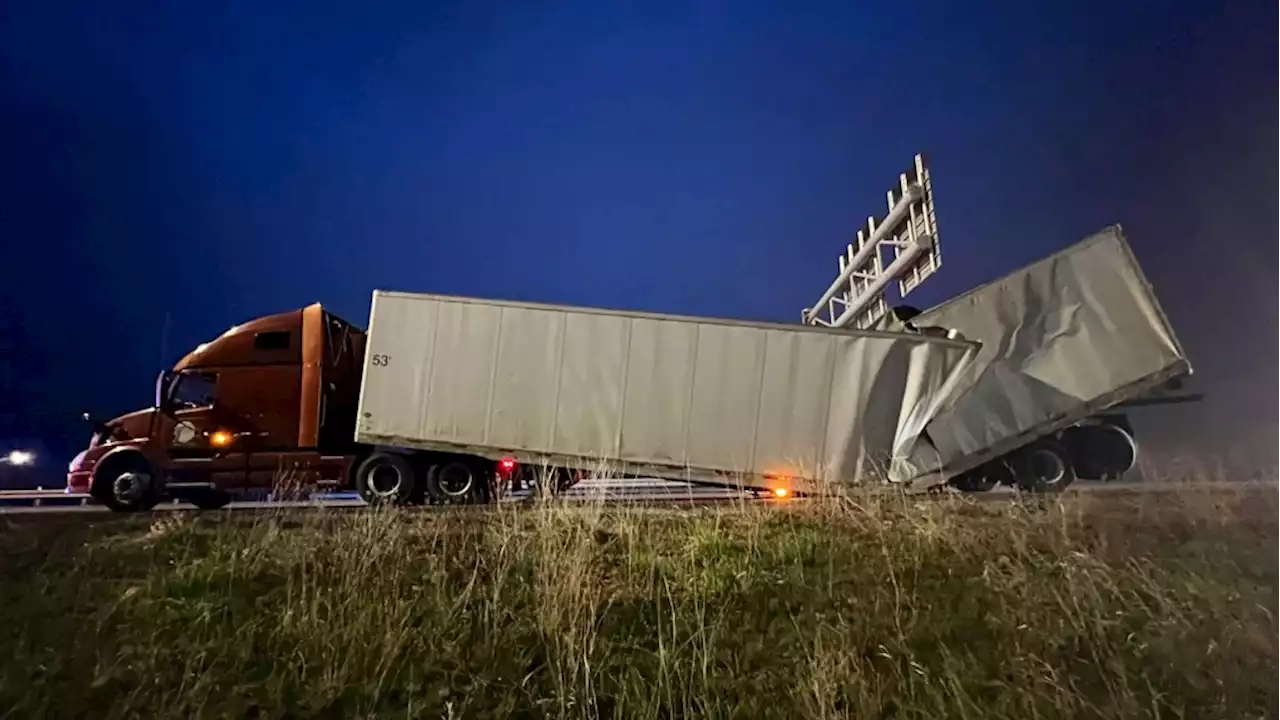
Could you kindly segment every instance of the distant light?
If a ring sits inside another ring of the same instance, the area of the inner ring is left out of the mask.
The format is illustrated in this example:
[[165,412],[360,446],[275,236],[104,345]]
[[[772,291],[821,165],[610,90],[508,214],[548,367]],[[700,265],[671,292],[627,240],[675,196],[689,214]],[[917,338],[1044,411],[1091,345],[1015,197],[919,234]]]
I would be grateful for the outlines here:
[[789,493],[787,489],[782,487],[778,487],[773,490],[774,496],[778,498],[783,498],[787,497]]
[[212,446],[217,447],[224,447],[230,444],[233,439],[233,434],[223,430],[218,430],[210,435],[209,441]]
[[22,450],[14,450],[9,452],[5,459],[8,464],[16,466],[25,466],[34,463],[35,457],[33,452]]

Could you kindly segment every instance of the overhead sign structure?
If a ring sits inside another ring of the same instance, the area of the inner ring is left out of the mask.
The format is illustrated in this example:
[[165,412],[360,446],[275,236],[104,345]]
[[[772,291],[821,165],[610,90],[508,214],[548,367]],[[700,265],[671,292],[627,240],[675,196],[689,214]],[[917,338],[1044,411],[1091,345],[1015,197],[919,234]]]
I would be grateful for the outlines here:
[[856,244],[850,244],[839,260],[839,276],[813,306],[803,311],[802,320],[806,324],[834,327],[870,328],[888,313],[885,290],[889,283],[897,280],[899,295],[904,297],[940,268],[941,260],[937,239],[937,226],[929,172],[922,154],[916,154],[913,169],[899,175],[898,187],[887,192],[888,213],[881,221],[869,216],[866,229],[858,231]]

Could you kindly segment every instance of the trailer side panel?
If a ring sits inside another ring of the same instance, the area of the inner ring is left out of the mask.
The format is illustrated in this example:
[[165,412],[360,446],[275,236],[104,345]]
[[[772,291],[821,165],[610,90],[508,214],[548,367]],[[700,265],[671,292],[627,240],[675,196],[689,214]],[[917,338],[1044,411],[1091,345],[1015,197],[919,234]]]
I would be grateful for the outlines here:
[[914,335],[702,319],[378,291],[374,297],[356,440],[364,443],[461,452],[489,457],[512,454],[526,462],[539,459],[591,469],[603,461],[625,471],[709,481],[730,477],[751,483],[768,474],[803,480],[859,478],[908,455],[925,423],[942,403],[946,384],[978,351],[973,343]]

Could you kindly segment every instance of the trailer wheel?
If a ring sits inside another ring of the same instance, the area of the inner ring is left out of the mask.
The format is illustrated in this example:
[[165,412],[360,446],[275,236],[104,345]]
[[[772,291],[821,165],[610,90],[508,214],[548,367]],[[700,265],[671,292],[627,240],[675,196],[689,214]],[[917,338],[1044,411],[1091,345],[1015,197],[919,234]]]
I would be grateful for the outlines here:
[[488,502],[491,495],[490,489],[491,478],[478,468],[477,464],[458,459],[450,459],[431,466],[427,473],[427,494],[436,502],[447,504],[482,504]]
[[1068,428],[1063,434],[1063,444],[1071,453],[1073,466],[1079,479],[1108,481],[1120,479],[1136,465],[1138,454],[1138,446],[1131,432],[1121,425],[1109,422],[1093,422]]
[[1014,457],[1011,462],[1018,487],[1024,491],[1042,493],[1054,493],[1062,491],[1076,479],[1069,452],[1061,444],[1051,441],[1041,441],[1019,451]]
[[150,510],[160,502],[160,494],[152,467],[145,457],[135,452],[127,452],[110,456],[103,460],[95,472],[90,492],[93,498],[114,512],[136,512]]
[[362,500],[371,505],[402,505],[408,503],[414,494],[415,478],[412,466],[406,458],[392,453],[374,453],[360,463],[356,470],[355,479],[356,488]]

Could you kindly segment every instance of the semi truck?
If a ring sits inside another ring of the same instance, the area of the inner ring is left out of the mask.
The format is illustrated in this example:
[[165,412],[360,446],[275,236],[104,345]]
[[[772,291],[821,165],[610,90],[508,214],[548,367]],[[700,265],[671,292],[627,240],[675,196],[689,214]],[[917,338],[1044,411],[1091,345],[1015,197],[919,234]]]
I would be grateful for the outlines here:
[[374,291],[367,332],[317,305],[248,321],[197,347],[158,377],[151,406],[104,422],[91,418],[91,442],[68,466],[68,492],[81,492],[116,511],[142,511],[169,497],[214,509],[245,493],[289,486],[355,490],[370,504],[487,503],[509,485],[536,478],[542,488],[604,468],[611,473],[744,487],[778,494],[812,492],[829,481],[904,480],[924,429],[960,383],[980,346],[949,333],[857,331],[383,291]]
[[922,312],[906,306],[897,307],[878,327],[926,331],[931,327],[957,331],[983,345],[976,362],[967,366],[953,399],[927,424],[926,440],[914,446],[915,464],[933,469],[961,491],[986,491],[1002,483],[1037,490],[1061,489],[1076,479],[1113,479],[1128,473],[1138,461],[1138,444],[1125,410],[1133,406],[1193,401],[1199,398],[1180,389],[1193,368],[1119,226],[1114,224],[1063,250]]

